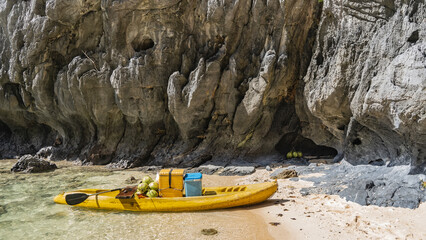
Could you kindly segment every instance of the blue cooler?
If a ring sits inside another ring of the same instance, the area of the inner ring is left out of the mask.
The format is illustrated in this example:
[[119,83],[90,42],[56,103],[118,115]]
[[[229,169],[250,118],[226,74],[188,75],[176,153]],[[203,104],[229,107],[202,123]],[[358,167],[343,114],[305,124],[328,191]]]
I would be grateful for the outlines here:
[[202,194],[202,174],[200,173],[186,173],[184,177],[184,185],[185,193],[186,197],[197,196],[201,196]]

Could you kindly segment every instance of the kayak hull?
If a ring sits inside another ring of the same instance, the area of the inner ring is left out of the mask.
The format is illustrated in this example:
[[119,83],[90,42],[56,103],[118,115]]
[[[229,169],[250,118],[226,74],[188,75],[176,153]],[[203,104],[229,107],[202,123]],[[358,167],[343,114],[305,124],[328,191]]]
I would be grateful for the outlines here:
[[[264,201],[276,192],[278,186],[276,182],[261,183],[246,185],[223,187],[217,187],[203,188],[203,193],[207,193],[210,195],[189,197],[168,197],[148,198],[135,196],[129,199],[117,199],[118,191],[108,192],[90,196],[84,201],[73,206],[97,209],[116,210],[152,212],[168,212],[191,211],[198,211],[216,209],[228,208],[255,204]],[[64,197],[68,194],[79,193],[92,194],[107,191],[109,189],[82,189],[57,195],[53,200],[59,204],[67,204]]]

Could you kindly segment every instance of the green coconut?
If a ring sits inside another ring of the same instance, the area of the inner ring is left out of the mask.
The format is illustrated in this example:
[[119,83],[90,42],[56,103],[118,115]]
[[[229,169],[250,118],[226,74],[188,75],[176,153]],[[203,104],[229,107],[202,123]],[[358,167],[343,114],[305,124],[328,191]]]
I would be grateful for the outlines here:
[[146,183],[143,182],[139,184],[137,188],[138,191],[144,193],[148,190],[149,185]]
[[293,157],[292,155],[292,152],[288,152],[286,156],[288,160],[289,159]]
[[157,182],[152,182],[149,184],[149,188],[152,190],[158,190],[159,186]]
[[303,156],[302,152],[297,152],[297,154],[299,158],[303,157]]
[[148,186],[152,181],[153,183],[153,179],[149,176],[144,176],[142,180],[142,183],[146,183]]
[[146,195],[150,198],[158,197],[158,192],[154,190],[149,190]]

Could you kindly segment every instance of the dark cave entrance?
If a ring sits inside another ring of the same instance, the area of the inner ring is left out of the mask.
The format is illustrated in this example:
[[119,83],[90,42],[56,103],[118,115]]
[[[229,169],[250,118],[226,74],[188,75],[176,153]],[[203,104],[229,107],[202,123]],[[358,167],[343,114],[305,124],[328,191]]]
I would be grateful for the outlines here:
[[275,148],[278,152],[284,155],[288,152],[293,150],[302,152],[306,156],[314,156],[318,158],[334,158],[338,153],[336,149],[329,147],[315,144],[313,141],[300,135],[296,133],[286,133],[276,145]]
[[10,143],[12,135],[12,131],[11,130],[5,123],[0,120],[0,159],[5,158],[13,158],[13,154],[9,154]]
[[12,133],[10,129],[6,124],[1,121],[0,122],[0,143],[8,142],[10,140]]
[[145,51],[154,47],[155,44],[153,40],[149,38],[147,38],[142,40],[138,39],[134,39],[131,43],[132,46],[135,52],[138,52]]

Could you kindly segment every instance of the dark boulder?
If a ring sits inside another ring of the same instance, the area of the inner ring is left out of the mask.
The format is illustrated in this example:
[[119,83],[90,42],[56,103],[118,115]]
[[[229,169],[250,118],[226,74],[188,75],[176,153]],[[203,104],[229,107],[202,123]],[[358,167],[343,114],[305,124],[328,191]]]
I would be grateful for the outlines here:
[[16,172],[35,173],[39,173],[44,172],[53,171],[57,168],[56,164],[50,162],[31,155],[23,155],[25,156],[21,157],[18,161],[11,169],[12,172]]

